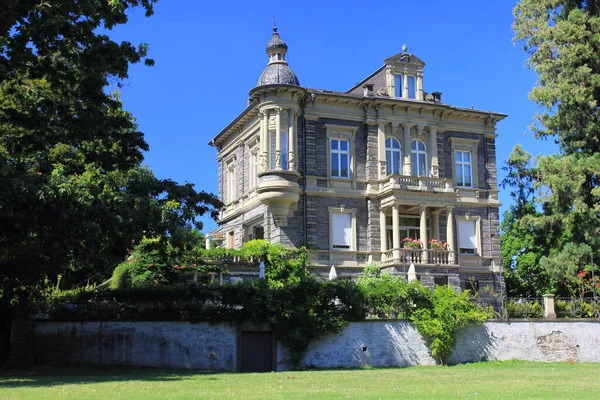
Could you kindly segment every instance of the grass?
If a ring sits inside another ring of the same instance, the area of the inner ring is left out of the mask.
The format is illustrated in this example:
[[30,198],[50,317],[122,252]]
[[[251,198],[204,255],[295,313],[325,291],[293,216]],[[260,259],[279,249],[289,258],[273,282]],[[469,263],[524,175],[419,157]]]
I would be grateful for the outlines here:
[[442,366],[380,369],[301,371],[255,374],[218,373],[186,370],[172,370],[126,367],[39,367],[30,371],[0,370],[0,399],[186,399],[429,399],[460,398],[485,399],[600,399],[600,364],[536,363],[512,361],[469,364],[447,367]]

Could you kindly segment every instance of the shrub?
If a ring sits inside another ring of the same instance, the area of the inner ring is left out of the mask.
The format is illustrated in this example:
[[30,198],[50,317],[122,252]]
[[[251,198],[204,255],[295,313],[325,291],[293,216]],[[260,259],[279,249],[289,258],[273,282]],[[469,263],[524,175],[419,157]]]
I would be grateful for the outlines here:
[[506,310],[508,318],[542,318],[544,313],[543,306],[539,301],[524,301],[520,302],[512,299],[507,301],[506,306]]
[[492,316],[489,310],[482,309],[470,301],[468,293],[464,292],[457,295],[453,289],[447,286],[437,286],[431,296],[431,307],[418,307],[412,315],[411,319],[420,333],[429,343],[432,355],[438,362],[444,364],[454,348],[455,342],[455,337],[457,330],[469,324],[480,324]]
[[430,293],[427,289],[423,288],[419,281],[407,282],[400,277],[385,273],[378,276],[379,268],[376,266],[367,266],[359,277],[357,284],[358,288],[362,293],[365,306],[370,313],[381,319],[409,318],[415,309],[419,307],[428,306]]

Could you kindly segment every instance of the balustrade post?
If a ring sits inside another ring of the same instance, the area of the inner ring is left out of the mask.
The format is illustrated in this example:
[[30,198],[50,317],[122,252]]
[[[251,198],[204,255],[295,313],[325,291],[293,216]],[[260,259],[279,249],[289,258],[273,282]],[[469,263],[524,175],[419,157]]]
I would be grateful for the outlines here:
[[384,261],[385,254],[387,250],[387,235],[386,216],[383,210],[383,209],[380,208],[380,247],[382,255],[382,261]]
[[455,261],[455,256],[454,233],[454,221],[453,212],[454,206],[448,206],[447,209],[447,240],[449,252],[449,263],[454,265]]
[[394,205],[392,208],[392,213],[393,231],[392,235],[393,239],[393,257],[396,261],[400,259],[400,248],[399,225],[399,213],[398,206]]
[[423,250],[422,259],[424,263],[428,263],[428,259],[429,253],[426,251],[428,247],[426,212],[427,207],[424,205],[420,205],[420,236],[423,246]]

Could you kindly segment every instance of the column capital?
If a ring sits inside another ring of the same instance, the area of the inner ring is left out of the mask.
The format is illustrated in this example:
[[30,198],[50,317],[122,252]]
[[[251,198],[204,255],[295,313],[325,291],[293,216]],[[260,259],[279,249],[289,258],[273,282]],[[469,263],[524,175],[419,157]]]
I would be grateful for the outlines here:
[[439,215],[441,211],[442,210],[436,209],[438,210],[433,210],[432,209],[431,214],[435,215]]
[[456,207],[454,206],[446,206],[446,210],[449,212],[453,212],[451,211]]
[[419,208],[421,212],[425,210],[427,209],[425,208],[429,207],[425,204],[419,204]]

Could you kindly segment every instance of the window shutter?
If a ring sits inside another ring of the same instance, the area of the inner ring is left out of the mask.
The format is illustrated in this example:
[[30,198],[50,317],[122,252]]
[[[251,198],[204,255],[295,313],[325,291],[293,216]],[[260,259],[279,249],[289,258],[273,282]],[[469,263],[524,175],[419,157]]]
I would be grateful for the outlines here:
[[477,245],[476,230],[475,221],[459,221],[459,247],[465,249],[477,249]]
[[347,213],[332,213],[332,232],[333,248],[350,249],[352,244],[352,218],[351,214]]

